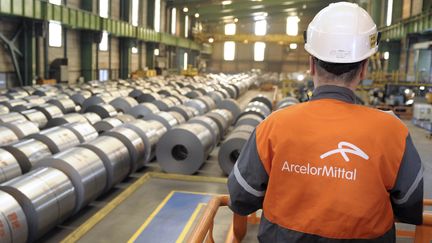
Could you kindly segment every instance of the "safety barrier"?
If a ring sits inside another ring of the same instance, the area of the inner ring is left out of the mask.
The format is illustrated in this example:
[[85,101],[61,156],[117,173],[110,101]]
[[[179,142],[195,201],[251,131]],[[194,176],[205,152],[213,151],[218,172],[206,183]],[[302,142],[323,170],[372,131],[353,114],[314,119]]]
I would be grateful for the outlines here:
[[[216,196],[212,198],[191,234],[189,238],[188,242],[193,243],[214,243],[213,233],[214,221],[216,214],[220,207],[228,206],[229,200],[229,196],[225,195],[220,196]],[[259,224],[260,219],[255,213],[248,216],[243,216],[236,214],[233,215],[233,221],[228,232],[225,243],[238,243],[242,241],[247,232],[247,224]],[[422,243],[431,242],[432,238],[432,212],[428,211],[423,213],[423,225],[416,226],[414,231],[399,229],[396,233],[397,237],[412,238],[414,239],[414,243]],[[424,206],[432,206],[432,199],[424,199]]]

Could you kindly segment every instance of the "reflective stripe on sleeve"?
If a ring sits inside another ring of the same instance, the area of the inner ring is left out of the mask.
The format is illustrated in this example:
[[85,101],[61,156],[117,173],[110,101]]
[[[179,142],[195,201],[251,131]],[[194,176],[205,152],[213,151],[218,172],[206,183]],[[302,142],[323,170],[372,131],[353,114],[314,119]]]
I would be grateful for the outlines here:
[[243,177],[240,172],[237,166],[237,162],[234,166],[234,174],[237,181],[241,186],[244,190],[253,195],[256,197],[262,197],[265,195],[265,191],[260,191],[256,190],[249,185]]

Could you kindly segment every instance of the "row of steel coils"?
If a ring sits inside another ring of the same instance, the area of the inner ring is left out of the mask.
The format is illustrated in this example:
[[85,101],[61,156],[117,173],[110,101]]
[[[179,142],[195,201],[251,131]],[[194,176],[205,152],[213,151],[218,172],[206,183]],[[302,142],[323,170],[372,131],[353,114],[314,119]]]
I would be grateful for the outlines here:
[[[31,242],[38,239],[52,228],[80,210],[93,200],[108,190],[157,156],[161,166],[166,171],[173,171],[177,170],[159,152],[166,145],[163,138],[178,134],[192,143],[198,139],[202,146],[202,162],[209,152],[225,134],[241,110],[234,99],[246,91],[254,79],[248,76],[236,77],[236,82],[221,84],[211,80],[187,80],[189,84],[182,87],[178,84],[186,81],[170,80],[124,81],[122,85],[116,84],[112,91],[108,84],[90,83],[91,89],[98,92],[87,96],[87,90],[74,87],[73,92],[71,87],[43,86],[32,92],[42,96],[53,96],[61,92],[68,95],[57,99],[62,101],[29,106],[25,109],[0,115],[0,129],[12,131],[17,138],[1,141],[0,155],[3,162],[0,166],[3,183],[0,187],[0,242]],[[170,149],[170,154],[181,160],[193,154],[187,151],[189,145],[185,145],[186,151],[180,146]],[[27,116],[23,113],[29,110],[39,111],[38,115]],[[147,100],[143,103],[139,103],[137,96]],[[194,168],[179,173],[193,173]],[[207,81],[210,85],[204,85],[202,81]],[[130,88],[128,84],[132,83],[136,86]],[[187,137],[187,132],[191,133],[192,137]],[[76,100],[77,94],[83,96]],[[28,88],[21,88],[27,92]],[[11,106],[9,111],[15,108]]]

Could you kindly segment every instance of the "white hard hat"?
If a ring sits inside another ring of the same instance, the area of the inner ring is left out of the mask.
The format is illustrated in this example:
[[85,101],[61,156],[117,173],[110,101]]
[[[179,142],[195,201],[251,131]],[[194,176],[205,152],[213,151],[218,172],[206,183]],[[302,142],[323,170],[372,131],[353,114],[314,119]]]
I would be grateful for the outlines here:
[[323,61],[334,63],[352,63],[361,61],[368,58],[377,51],[380,35],[374,22],[367,12],[356,4],[345,2],[332,3],[317,14],[309,25],[305,35],[305,50],[313,56]]

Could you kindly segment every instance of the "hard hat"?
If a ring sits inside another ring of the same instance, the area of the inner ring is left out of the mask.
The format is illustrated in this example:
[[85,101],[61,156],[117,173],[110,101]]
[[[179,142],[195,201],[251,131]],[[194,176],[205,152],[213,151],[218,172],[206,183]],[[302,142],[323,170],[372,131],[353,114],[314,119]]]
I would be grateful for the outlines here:
[[352,63],[361,61],[368,58],[377,51],[380,35],[374,22],[367,12],[356,4],[345,2],[332,3],[317,14],[309,25],[305,35],[305,50],[313,56],[323,61],[334,63]]

